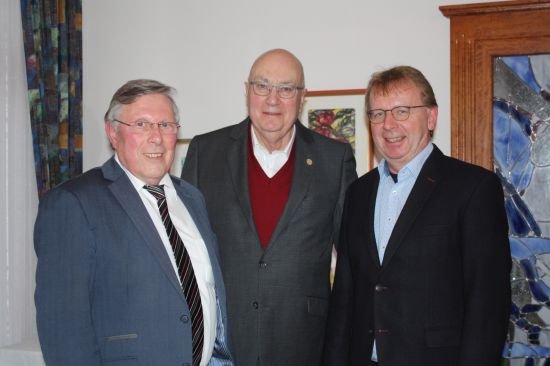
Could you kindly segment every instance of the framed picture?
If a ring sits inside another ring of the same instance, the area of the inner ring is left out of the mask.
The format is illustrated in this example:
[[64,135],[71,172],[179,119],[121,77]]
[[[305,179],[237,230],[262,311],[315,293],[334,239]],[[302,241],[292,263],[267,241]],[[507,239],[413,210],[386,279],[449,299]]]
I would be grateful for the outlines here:
[[175,176],[180,177],[185,158],[187,154],[187,150],[192,139],[178,139],[176,145],[174,160],[171,168],[170,173]]
[[357,172],[360,177],[374,167],[374,154],[364,108],[365,89],[347,89],[345,90],[329,90],[307,91],[300,119],[305,126],[321,134],[350,144],[354,152],[357,165]]

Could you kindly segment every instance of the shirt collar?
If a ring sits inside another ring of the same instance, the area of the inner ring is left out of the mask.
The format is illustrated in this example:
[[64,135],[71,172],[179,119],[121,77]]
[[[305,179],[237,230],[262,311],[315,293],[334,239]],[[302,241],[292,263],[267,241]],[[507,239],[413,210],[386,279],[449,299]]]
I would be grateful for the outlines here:
[[[252,140],[252,145],[253,149],[255,152],[259,150],[261,152],[269,154],[269,151],[263,146],[259,140],[256,135],[253,127],[251,123],[250,128]],[[288,144],[281,150],[276,150],[271,153],[274,153],[279,152],[284,154],[288,157],[290,154],[291,149],[295,136],[296,127],[294,124],[292,127],[292,133],[291,138]]]
[[[433,150],[433,144],[429,143],[426,147],[402,168],[398,173],[398,182],[403,175],[404,174],[411,175],[415,179],[417,178],[424,164]],[[389,167],[387,162],[384,158],[377,168],[381,177],[389,177],[390,175]]]
[[[135,189],[139,192],[140,192],[143,187],[143,186],[147,184],[144,182],[129,171],[120,161],[116,152],[115,153],[115,160],[126,174],[130,180]],[[162,178],[160,182],[159,181],[159,185],[165,185],[163,186],[168,187],[172,188],[173,184],[169,174],[167,172]]]

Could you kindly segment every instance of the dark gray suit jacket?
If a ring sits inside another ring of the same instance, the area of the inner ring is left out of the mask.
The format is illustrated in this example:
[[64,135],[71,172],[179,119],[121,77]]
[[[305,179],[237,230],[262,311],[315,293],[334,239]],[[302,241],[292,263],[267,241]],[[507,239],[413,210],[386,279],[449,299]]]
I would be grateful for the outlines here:
[[[53,189],[41,198],[34,236],[38,262],[36,275],[37,286],[35,295],[38,331],[43,355],[47,365],[88,366],[115,363],[119,365],[173,365],[192,364],[191,325],[188,306],[176,274],[156,229],[139,196],[127,176],[112,157],[100,168],[96,168]],[[216,285],[216,292],[226,326],[225,290],[218,259],[218,249],[216,239],[210,227],[203,197],[194,187],[173,176],[174,187],[193,219],[205,242],[210,258]]]
[[241,123],[194,138],[190,145],[184,166],[182,176],[201,190],[205,197],[213,228],[219,240],[223,274],[226,281],[229,319],[232,325],[231,334],[235,349],[236,363],[240,366],[256,366],[259,358],[262,366],[314,366],[320,364],[330,290],[329,275],[332,245],[338,233],[345,189],[356,178],[355,163],[350,146],[319,135],[297,123],[295,142],[295,166],[288,201],[266,251],[262,249],[253,220],[248,187],[248,149],[250,125],[248,119]]
[[423,167],[394,227],[381,264],[379,259],[373,226],[376,199],[379,182],[378,169],[373,170],[359,179],[349,188],[344,211],[335,282],[328,324],[324,364],[332,366],[352,366],[366,364],[371,357],[374,337],[377,345],[378,360],[382,366],[499,366],[507,329],[510,306],[510,277],[511,261],[507,225],[502,188],[496,175],[482,168],[444,156],[436,146]]

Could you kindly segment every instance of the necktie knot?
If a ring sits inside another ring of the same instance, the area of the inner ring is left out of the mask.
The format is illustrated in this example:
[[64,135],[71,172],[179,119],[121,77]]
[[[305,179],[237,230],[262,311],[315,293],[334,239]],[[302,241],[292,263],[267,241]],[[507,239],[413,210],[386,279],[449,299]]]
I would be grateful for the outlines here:
[[145,189],[154,196],[157,200],[158,201],[165,198],[164,185],[144,185],[143,189]]

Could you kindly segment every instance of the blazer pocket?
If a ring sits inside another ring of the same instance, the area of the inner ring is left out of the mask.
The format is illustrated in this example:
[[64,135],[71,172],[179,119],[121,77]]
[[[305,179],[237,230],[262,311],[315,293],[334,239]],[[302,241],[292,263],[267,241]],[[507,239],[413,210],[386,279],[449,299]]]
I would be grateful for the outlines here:
[[450,327],[441,326],[436,327],[425,327],[425,338],[427,347],[454,347],[459,346],[460,343],[461,333],[458,327],[448,326]]
[[328,300],[326,299],[314,297],[308,297],[307,299],[308,313],[317,316],[326,317],[328,312]]
[[134,339],[138,337],[137,334],[126,334],[122,335],[117,335],[109,336],[107,337],[107,341],[117,341],[121,340]]
[[128,358],[130,359],[109,360],[104,360],[102,361],[102,365],[116,366],[135,366],[139,365],[137,359],[133,358]]
[[115,365],[137,365],[138,335],[134,333],[128,334],[112,335],[104,338],[104,348],[102,351],[102,361],[104,364]]

